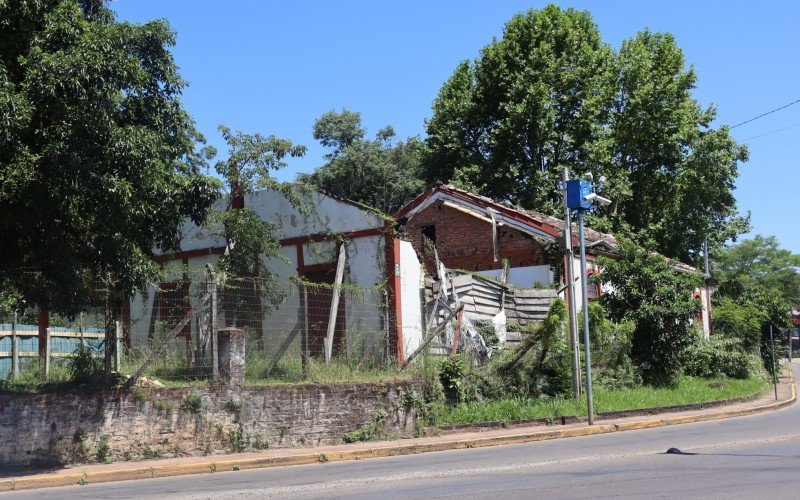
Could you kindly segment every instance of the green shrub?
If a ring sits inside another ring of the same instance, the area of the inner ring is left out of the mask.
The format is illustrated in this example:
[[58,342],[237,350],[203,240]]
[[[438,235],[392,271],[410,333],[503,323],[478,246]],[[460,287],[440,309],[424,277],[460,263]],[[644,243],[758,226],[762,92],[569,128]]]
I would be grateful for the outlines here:
[[698,339],[685,351],[682,362],[683,371],[686,375],[708,378],[723,376],[738,379],[746,379],[752,376],[759,376],[764,371],[758,369],[759,361],[757,357],[746,353],[742,348],[742,343],[739,339],[719,336],[713,336],[708,340]]
[[451,403],[456,404],[464,399],[464,394],[466,367],[462,361],[460,355],[456,355],[442,360],[439,375],[439,379],[443,389],[445,397]]
[[91,384],[98,383],[102,380],[104,368],[100,359],[95,357],[93,349],[84,345],[78,345],[74,352],[72,357],[67,361],[67,367],[71,375],[72,380],[77,384]]
[[198,415],[202,413],[206,405],[203,399],[203,393],[200,391],[192,391],[185,396],[183,403],[183,408],[191,413]]

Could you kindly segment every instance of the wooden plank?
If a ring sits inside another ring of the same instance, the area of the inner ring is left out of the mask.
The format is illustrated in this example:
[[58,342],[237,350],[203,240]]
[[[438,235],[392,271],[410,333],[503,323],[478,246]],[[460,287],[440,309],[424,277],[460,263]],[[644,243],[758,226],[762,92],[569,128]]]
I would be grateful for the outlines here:
[[329,364],[332,354],[332,349],[335,331],[336,320],[338,311],[339,299],[341,292],[341,288],[346,257],[345,245],[341,243],[340,247],[336,271],[334,287],[329,318],[327,334],[324,340],[325,356],[325,363]]
[[449,321],[463,310],[463,305],[455,311],[451,312],[445,320],[433,330],[425,340],[421,344],[403,363],[399,368],[400,371],[404,370],[417,355],[422,352],[426,345],[432,341],[435,337],[443,331]]

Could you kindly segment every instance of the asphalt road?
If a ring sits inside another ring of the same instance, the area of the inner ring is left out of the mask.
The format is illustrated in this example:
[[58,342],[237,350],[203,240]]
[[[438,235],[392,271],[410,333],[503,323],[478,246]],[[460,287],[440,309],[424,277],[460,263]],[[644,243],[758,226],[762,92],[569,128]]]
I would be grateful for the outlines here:
[[[622,497],[645,498],[800,498],[800,405],[796,404],[782,410],[725,420],[515,445],[356,461],[167,478],[14,492],[0,496],[4,498],[208,498],[297,498],[340,497],[373,498],[441,497],[514,498],[617,498]],[[684,454],[666,454],[671,447],[679,448]],[[796,364],[795,377],[800,378]]]

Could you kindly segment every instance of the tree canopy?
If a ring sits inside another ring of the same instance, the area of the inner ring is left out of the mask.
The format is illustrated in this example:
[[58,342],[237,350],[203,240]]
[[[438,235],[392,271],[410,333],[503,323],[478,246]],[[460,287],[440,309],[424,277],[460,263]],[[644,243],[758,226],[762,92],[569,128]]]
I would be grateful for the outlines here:
[[562,213],[562,201],[559,183],[562,167],[569,167],[574,177],[590,172],[608,178],[606,195],[615,202],[597,215],[599,228],[627,234],[649,248],[688,262],[696,261],[705,238],[714,248],[747,228],[747,219],[738,217],[733,193],[739,162],[747,160],[747,150],[732,139],[726,126],[714,129],[715,108],[704,108],[691,96],[698,80],[672,35],[642,31],[615,50],[603,42],[598,29],[588,12],[551,6],[515,15],[505,26],[502,37],[483,48],[476,60],[462,62],[442,87],[433,105],[433,115],[428,122],[424,168],[427,182],[448,181],[492,197],[555,215]]
[[86,304],[94,281],[112,275],[118,292],[142,288],[159,268],[152,258],[154,249],[176,250],[185,217],[200,223],[217,195],[219,182],[200,173],[206,160],[195,147],[202,138],[179,100],[184,85],[169,49],[175,42],[175,34],[164,20],[137,24],[115,21],[113,13],[99,0],[44,0],[35,2],[14,0],[0,2],[0,231],[4,235],[0,240],[0,278],[4,287],[21,289],[31,302],[49,305],[51,310],[71,315]]
[[748,330],[754,336],[753,327],[760,328],[760,323],[768,320],[780,326],[789,326],[791,307],[800,304],[800,256],[780,247],[776,237],[756,235],[755,237],[721,249],[713,255],[712,265],[713,275],[719,282],[718,291],[715,298],[724,316],[734,319],[744,311],[760,311],[756,324],[750,324],[749,328],[734,324],[729,328],[725,328],[726,323],[719,324],[725,333],[745,333],[737,330]]
[[390,125],[378,131],[374,140],[365,139],[366,132],[362,126],[360,114],[345,109],[340,112],[332,111],[325,114],[314,123],[314,135],[323,145],[333,149],[326,157],[328,162],[311,173],[298,176],[300,181],[339,196],[362,203],[390,215],[425,189],[425,183],[422,179],[421,160],[424,144],[419,138],[411,137],[405,141],[395,140],[396,134]]

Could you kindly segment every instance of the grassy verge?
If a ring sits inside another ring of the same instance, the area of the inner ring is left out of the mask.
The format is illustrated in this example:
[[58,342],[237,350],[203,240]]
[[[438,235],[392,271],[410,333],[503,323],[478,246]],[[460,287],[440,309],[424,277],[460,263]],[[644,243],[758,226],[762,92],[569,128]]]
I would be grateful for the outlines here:
[[[726,379],[710,379],[683,377],[675,388],[660,388],[642,387],[613,391],[595,390],[594,395],[595,412],[599,413],[613,411],[653,408],[714,401],[763,393],[769,386],[761,379],[753,378],[744,380]],[[493,421],[506,421],[553,417],[572,415],[584,416],[587,412],[585,402],[562,398],[543,399],[523,398],[510,398],[501,400],[466,403],[444,409],[438,421],[439,425],[460,424]]]

